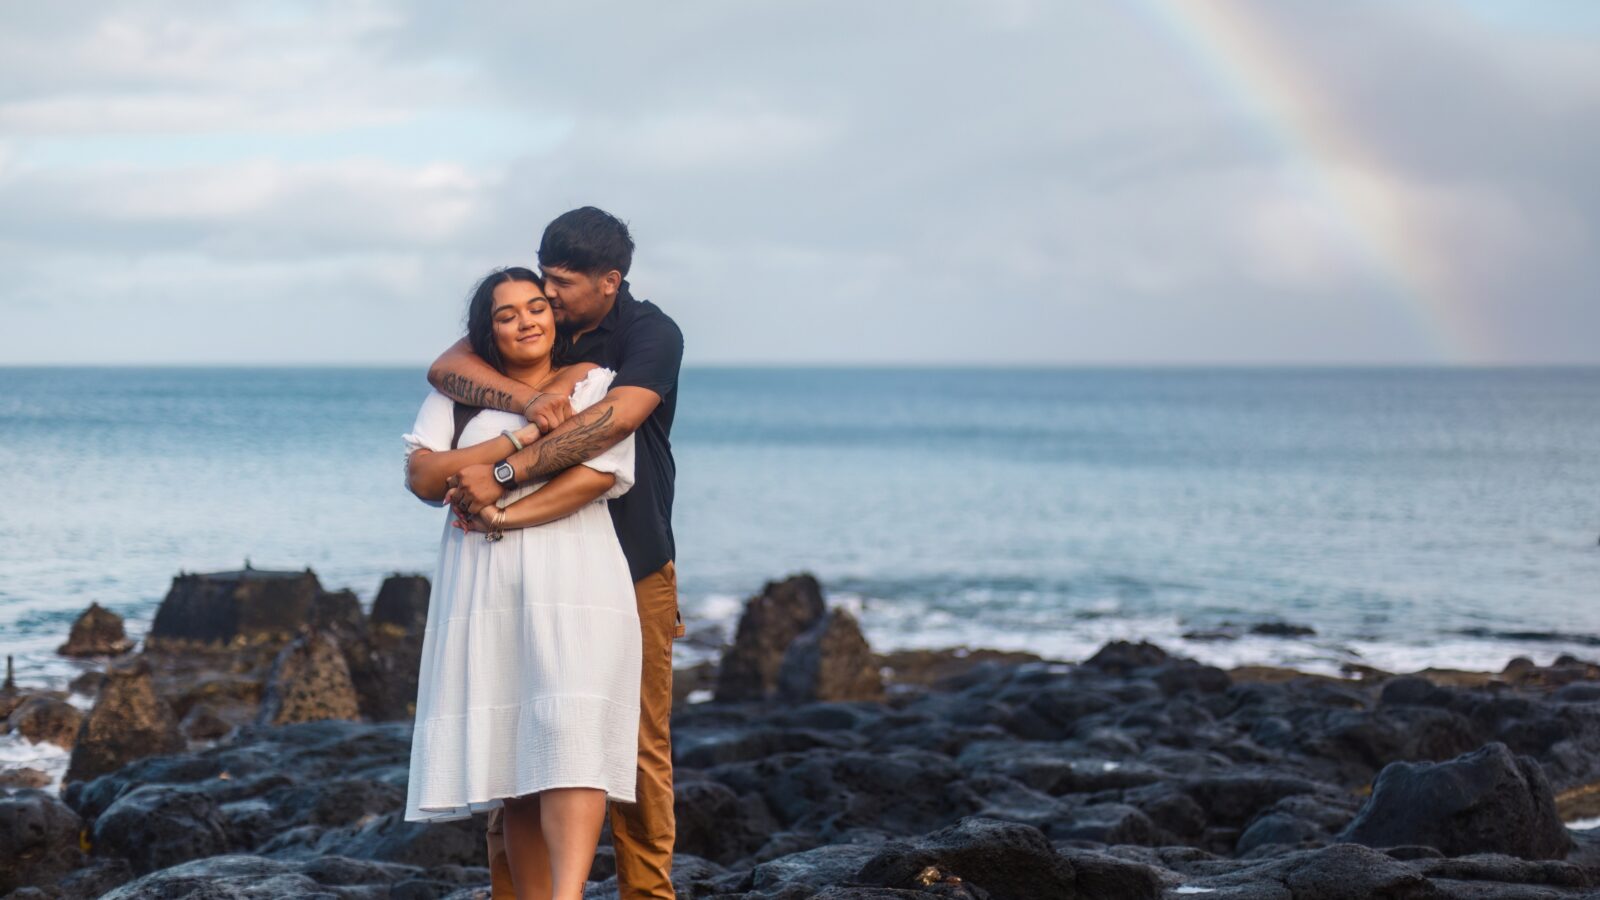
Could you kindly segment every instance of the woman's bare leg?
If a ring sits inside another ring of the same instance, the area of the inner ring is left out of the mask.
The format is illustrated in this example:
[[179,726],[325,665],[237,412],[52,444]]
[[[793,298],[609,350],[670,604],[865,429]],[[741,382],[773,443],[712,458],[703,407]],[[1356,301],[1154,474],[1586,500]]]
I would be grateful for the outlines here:
[[554,900],[580,900],[593,862],[606,810],[606,795],[603,790],[590,788],[563,788],[540,793],[538,810],[552,877]]
[[518,900],[551,900],[551,872],[550,857],[542,831],[540,793],[522,797],[505,799],[503,816],[504,844]]

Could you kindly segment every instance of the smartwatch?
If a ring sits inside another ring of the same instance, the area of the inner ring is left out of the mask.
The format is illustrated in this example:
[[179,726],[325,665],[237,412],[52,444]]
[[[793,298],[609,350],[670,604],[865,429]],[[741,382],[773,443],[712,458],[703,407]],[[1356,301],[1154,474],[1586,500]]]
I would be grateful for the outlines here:
[[507,459],[503,459],[494,466],[493,473],[496,482],[508,490],[517,487],[513,468]]

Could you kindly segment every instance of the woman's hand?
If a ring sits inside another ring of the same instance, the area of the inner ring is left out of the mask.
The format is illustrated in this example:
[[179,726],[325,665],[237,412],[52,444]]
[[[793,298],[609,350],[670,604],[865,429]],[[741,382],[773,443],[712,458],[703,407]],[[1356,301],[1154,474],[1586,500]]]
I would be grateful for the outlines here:
[[466,532],[477,532],[493,535],[501,533],[505,517],[505,511],[496,505],[491,504],[481,509],[478,513],[463,517],[457,508],[451,526]]
[[529,420],[532,431],[531,440],[520,432],[518,436],[525,444],[538,439],[540,434],[547,433],[560,425],[573,415],[569,397],[552,391],[541,394],[525,411],[525,417]]
[[493,474],[494,465],[489,464],[468,465],[446,479],[447,491],[444,497],[445,502],[470,514],[474,514],[495,503],[505,492],[505,488],[496,481]]

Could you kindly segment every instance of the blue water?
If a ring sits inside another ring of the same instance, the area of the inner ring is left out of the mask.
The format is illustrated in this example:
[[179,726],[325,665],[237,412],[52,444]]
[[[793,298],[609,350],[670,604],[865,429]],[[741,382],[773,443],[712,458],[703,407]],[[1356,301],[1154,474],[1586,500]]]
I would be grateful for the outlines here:
[[[860,616],[879,647],[977,645],[1027,649],[1074,660],[1112,637],[1146,637],[1215,663],[1273,662],[1332,672],[1345,661],[1402,669],[1434,665],[1497,669],[1514,655],[1600,654],[1600,369],[1486,370],[1172,370],[888,371],[703,369],[685,372],[677,428],[679,580],[691,628],[729,628],[742,599],[768,578],[808,568]],[[329,587],[350,587],[368,601],[386,572],[431,570],[442,515],[403,491],[400,439],[426,389],[420,370],[0,369],[0,465],[7,491],[0,508],[0,645],[17,656],[20,680],[61,682],[77,669],[52,654],[76,614],[93,599],[120,612],[140,634],[178,570],[313,567]],[[1283,620],[1316,628],[1311,639],[1185,640],[1184,631]]]

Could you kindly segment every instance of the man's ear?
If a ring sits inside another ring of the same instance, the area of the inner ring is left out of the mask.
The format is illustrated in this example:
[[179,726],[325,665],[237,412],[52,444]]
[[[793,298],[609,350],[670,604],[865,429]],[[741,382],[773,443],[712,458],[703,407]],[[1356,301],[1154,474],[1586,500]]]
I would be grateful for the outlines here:
[[622,279],[622,275],[619,270],[613,269],[601,276],[600,281],[600,287],[603,295],[610,297],[615,295],[619,292]]

